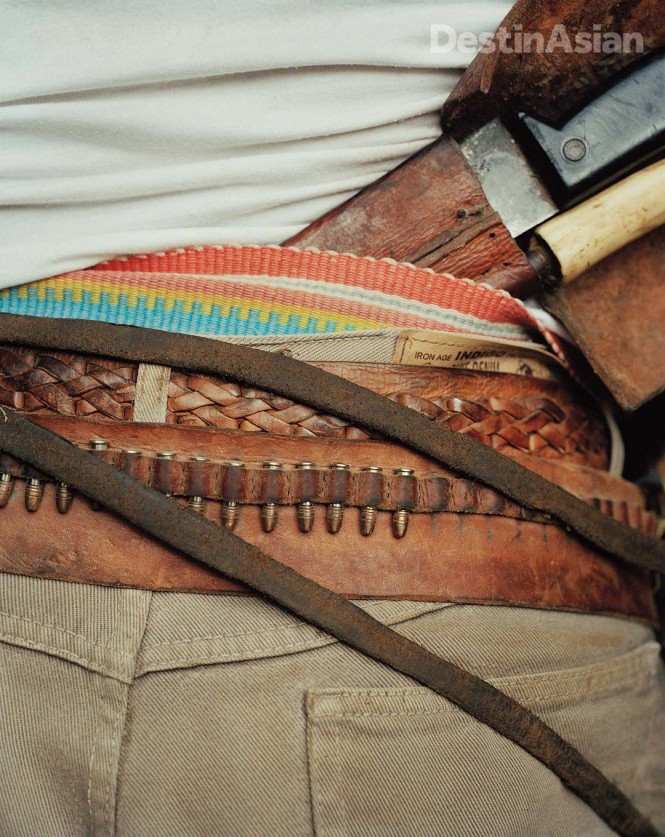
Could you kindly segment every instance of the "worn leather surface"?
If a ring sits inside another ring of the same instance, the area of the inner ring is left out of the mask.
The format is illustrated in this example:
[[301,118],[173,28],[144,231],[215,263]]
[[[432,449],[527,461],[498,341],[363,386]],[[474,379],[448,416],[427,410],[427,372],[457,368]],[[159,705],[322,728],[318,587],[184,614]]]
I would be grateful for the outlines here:
[[[259,509],[244,509],[235,532],[273,557],[328,588],[352,598],[376,598],[493,603],[623,615],[655,623],[656,618],[648,581],[641,573],[621,568],[568,537],[562,529],[551,525],[482,515],[447,513],[412,516],[407,537],[398,541],[391,535],[388,519],[379,520],[374,536],[362,538],[355,513],[337,535],[327,533],[321,515],[307,536],[297,531],[294,509],[285,510],[275,532],[265,534],[259,526]],[[18,494],[0,514],[0,571],[67,581],[170,591],[239,594],[249,590],[149,539],[104,511],[92,511],[88,502],[78,497],[67,516],[55,510],[54,489],[49,486],[40,511],[30,515]],[[219,505],[210,503],[206,515],[219,521]]]
[[[333,438],[282,437],[277,435],[224,431],[208,428],[174,427],[162,424],[114,423],[53,416],[31,416],[33,421],[83,447],[93,439],[105,438],[110,444],[109,453],[99,453],[122,468],[122,451],[130,447],[154,454],[163,451],[176,451],[178,458],[186,459],[193,456],[205,456],[212,460],[239,460],[243,462],[259,464],[274,459],[289,466],[308,460],[324,467],[333,463],[347,463],[356,468],[379,465],[385,469],[410,468],[419,474],[437,474],[444,477],[459,478],[459,474],[434,462],[427,457],[395,443],[377,440],[348,440]],[[600,469],[516,453],[514,457],[524,466],[581,497],[613,497],[634,506],[644,505],[642,493],[636,485],[612,476]]]
[[626,2],[611,0],[518,0],[498,28],[513,33],[518,27],[525,33],[542,33],[547,44],[556,26],[562,26],[573,44],[577,33],[638,33],[642,36],[643,53],[634,49],[623,51],[550,49],[546,52],[522,49],[502,49],[480,52],[444,105],[442,119],[444,127],[456,136],[463,136],[498,115],[512,114],[523,111],[548,121],[556,121],[591,100],[607,80],[647,54],[665,46],[665,18],[660,0],[633,0]]
[[[340,441],[287,439],[238,433],[137,424],[112,425],[78,419],[38,418],[34,420],[85,449],[91,439],[104,437],[110,448],[96,451],[95,455],[157,490],[176,497],[234,501],[244,505],[271,503],[289,506],[309,501],[324,506],[333,503],[360,508],[367,506],[387,511],[407,510],[417,513],[442,512],[474,512],[531,520],[547,520],[546,516],[524,507],[481,484],[461,476],[399,446],[375,441]],[[526,461],[531,468],[569,490],[614,519],[649,533],[655,529],[653,516],[645,512],[643,496],[636,487],[599,470],[535,459]],[[37,477],[49,480],[6,454],[0,454],[0,472],[22,480]],[[266,460],[282,465],[279,469],[263,467]],[[370,465],[381,468],[380,474],[364,470]],[[332,464],[342,463],[347,470],[341,471]],[[413,474],[394,473],[403,469],[411,469]],[[160,453],[169,450],[172,455],[168,459]],[[308,470],[297,467],[307,461]]]
[[[268,534],[260,526],[260,493],[245,497],[235,533],[321,584],[350,597],[394,598],[487,602],[619,614],[654,622],[655,617],[649,583],[643,572],[623,568],[570,537],[558,526],[512,512],[504,500],[487,489],[469,489],[467,510],[411,514],[406,538],[397,540],[390,531],[391,511],[379,511],[374,535],[360,535],[358,508],[346,508],[340,532],[330,535],[325,526],[325,502],[316,505],[314,529],[306,535],[298,530],[295,503],[301,498],[285,494],[285,478],[269,499],[292,504],[280,509],[278,526]],[[16,485],[8,505],[0,512],[0,570],[72,581],[171,590],[228,593],[247,592],[240,586],[147,539],[105,511],[93,511],[87,500],[77,497],[67,515],[56,512],[54,485],[47,484],[38,512],[26,512],[21,485]],[[122,466],[121,448],[140,447],[142,451],[177,450],[182,461],[195,454],[223,459],[228,454],[252,464],[269,458],[292,464],[306,458],[314,462],[347,462],[358,467],[364,464],[414,468],[417,475],[432,474],[435,464],[426,458],[386,442],[280,438],[272,436],[153,425],[107,424],[74,419],[39,417],[37,422],[81,444],[95,431],[104,430],[112,448],[104,456]],[[523,456],[524,463],[584,498],[596,498],[597,508],[651,532],[654,518],[644,513],[638,488],[603,472],[579,466]],[[221,502],[208,499],[204,513],[212,520],[221,521]],[[464,498],[451,489],[449,509],[463,509]],[[454,483],[455,475],[437,467],[436,473]]]
[[[609,442],[604,419],[582,392],[570,383],[538,380],[520,376],[380,364],[346,363],[317,363],[311,364],[367,387],[421,413],[443,425],[507,453],[520,452],[604,468],[608,461]],[[13,346],[0,347],[0,403],[31,415],[79,416],[99,420],[120,421],[133,419],[138,365],[116,360]],[[208,375],[171,370],[165,422],[185,426],[243,430],[306,438],[325,437],[356,439],[368,438],[368,434],[343,420],[257,388]]]
[[543,298],[544,306],[564,323],[595,370],[624,409],[632,411],[665,389],[665,229],[661,227],[617,252],[586,272],[572,283],[551,290]]

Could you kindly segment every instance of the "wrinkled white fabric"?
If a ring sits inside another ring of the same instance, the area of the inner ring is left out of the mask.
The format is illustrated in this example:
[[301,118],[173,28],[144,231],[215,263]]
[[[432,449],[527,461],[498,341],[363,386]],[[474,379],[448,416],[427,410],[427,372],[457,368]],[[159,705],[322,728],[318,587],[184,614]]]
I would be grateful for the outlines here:
[[280,243],[433,140],[439,133],[438,110],[472,56],[467,51],[432,52],[431,24],[479,33],[494,30],[511,5],[510,0],[417,0],[313,0],[120,0],[102,5],[83,0],[1,0],[0,5],[0,260],[0,288],[91,265],[113,255],[211,243]]

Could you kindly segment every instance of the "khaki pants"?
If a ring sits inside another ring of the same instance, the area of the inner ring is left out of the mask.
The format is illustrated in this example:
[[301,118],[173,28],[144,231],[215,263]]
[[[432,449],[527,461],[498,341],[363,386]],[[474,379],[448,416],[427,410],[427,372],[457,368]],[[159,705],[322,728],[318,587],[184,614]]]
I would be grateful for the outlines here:
[[[64,835],[341,835],[599,835],[611,832],[541,764],[443,699],[259,599],[119,590],[0,575],[0,832],[4,837]],[[533,709],[613,779],[665,831],[665,678],[658,645],[647,627],[617,619],[510,608],[377,601],[361,605],[371,613],[432,650],[473,670]]]

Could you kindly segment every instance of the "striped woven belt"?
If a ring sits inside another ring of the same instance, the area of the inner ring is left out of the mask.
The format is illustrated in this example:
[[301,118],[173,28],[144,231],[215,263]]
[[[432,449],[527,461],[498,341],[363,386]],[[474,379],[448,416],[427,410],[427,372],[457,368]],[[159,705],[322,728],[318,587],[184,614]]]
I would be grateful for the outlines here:
[[543,330],[521,302],[487,287],[394,261],[277,247],[225,246],[179,250],[167,253],[115,259],[90,268],[0,291],[0,312],[60,318],[87,319],[210,336],[325,334],[373,330],[386,327],[427,329],[514,341],[545,340],[561,350],[556,338]]

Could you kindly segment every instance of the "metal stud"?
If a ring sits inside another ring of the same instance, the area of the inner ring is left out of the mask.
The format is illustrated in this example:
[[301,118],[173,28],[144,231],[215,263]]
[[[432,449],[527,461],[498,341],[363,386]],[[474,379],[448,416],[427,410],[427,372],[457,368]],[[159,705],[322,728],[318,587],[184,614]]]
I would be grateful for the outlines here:
[[402,509],[394,512],[392,519],[392,530],[395,537],[399,539],[403,538],[406,534],[409,521],[409,511]]
[[374,531],[378,515],[376,507],[362,507],[360,510],[360,524],[361,534],[364,536],[371,536]]
[[34,478],[30,478],[26,481],[25,494],[25,505],[28,512],[36,512],[40,507],[43,495],[43,485],[41,480]]
[[[262,528],[266,533],[270,533],[276,528],[278,521],[278,506],[275,502],[271,501],[262,505],[260,513],[260,517]],[[267,461],[263,463],[263,468],[268,471],[274,471],[281,470],[282,464],[275,461]]]
[[[337,502],[328,504],[326,511],[326,523],[329,534],[337,534],[340,530],[343,522],[344,514],[344,504]],[[339,473],[347,473],[350,469],[350,465],[342,463],[335,463],[330,465],[330,469]]]
[[221,514],[222,520],[222,525],[229,531],[233,531],[237,524],[239,518],[240,510],[239,504],[235,501],[223,501]]
[[194,495],[187,498],[187,508],[197,514],[203,515],[205,511],[205,503],[204,498],[198,495]]
[[8,503],[12,493],[14,484],[13,477],[8,473],[2,473],[0,476],[0,509],[4,508]]
[[[107,440],[101,438],[97,438],[90,441],[90,449],[93,451],[103,451],[109,449],[109,444]],[[90,505],[93,511],[101,511],[103,505],[98,502],[90,499]]]
[[261,524],[263,529],[266,533],[270,533],[276,528],[278,521],[278,508],[276,503],[267,503],[261,506],[260,516]]
[[[297,509],[297,519],[299,530],[304,533],[309,533],[313,527],[315,510],[313,501],[305,500],[298,504]],[[302,471],[313,471],[315,467],[313,462],[305,462],[297,463],[296,468]]]
[[[406,534],[409,522],[409,512],[405,509],[398,509],[393,513],[392,522],[392,530],[394,537],[399,539],[403,538]],[[401,476],[410,477],[416,472],[412,469],[406,468],[399,468],[394,471],[395,476]]]
[[[221,519],[222,525],[229,531],[233,531],[238,523],[240,512],[240,506],[236,499],[222,499]],[[226,463],[227,466],[240,469],[245,467],[243,461],[231,460]]]
[[73,494],[66,483],[62,482],[58,482],[56,488],[56,506],[59,513],[66,514],[71,507],[73,500]]
[[329,533],[336,534],[340,531],[343,522],[344,512],[344,507],[342,504],[334,503],[333,504],[329,504],[326,510],[326,523]]
[[[366,506],[360,508],[360,528],[362,536],[371,536],[374,531],[378,515],[378,509],[374,506]],[[377,466],[366,466],[361,469],[367,473],[380,474],[383,469]]]

